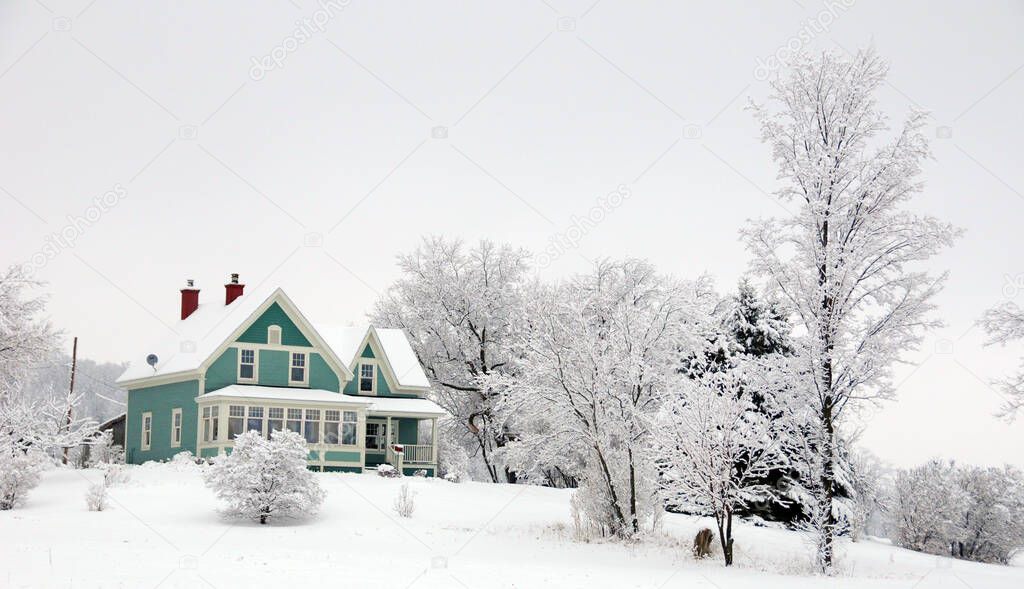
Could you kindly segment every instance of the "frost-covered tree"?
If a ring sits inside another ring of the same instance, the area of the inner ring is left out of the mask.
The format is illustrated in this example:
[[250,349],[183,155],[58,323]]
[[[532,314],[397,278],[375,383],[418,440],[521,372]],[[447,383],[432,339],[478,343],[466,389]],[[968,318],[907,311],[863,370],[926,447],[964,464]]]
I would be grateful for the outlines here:
[[975,561],[1008,564],[1017,551],[1024,549],[1024,474],[1019,469],[1007,466],[1003,468],[962,467],[957,476],[965,503],[959,511],[959,518],[956,522],[956,533],[952,547],[954,556]]
[[[1024,341],[1024,311],[1011,302],[987,310],[980,321],[989,336],[988,345],[998,344],[1003,345],[1016,341]],[[1007,400],[1001,409],[1001,415],[1012,421],[1018,412],[1024,409],[1024,361],[1022,361],[1022,367],[1015,375],[997,382]]]
[[8,400],[17,392],[22,390],[29,375],[29,370],[54,350],[57,342],[57,335],[48,322],[41,316],[45,308],[45,298],[36,291],[42,284],[27,277],[21,267],[15,266],[0,275],[0,403]]
[[922,329],[938,324],[927,317],[945,277],[933,277],[915,266],[951,244],[957,232],[948,224],[908,212],[903,206],[922,188],[918,179],[922,161],[930,155],[923,131],[926,115],[913,111],[891,139],[881,135],[887,124],[873,97],[886,75],[886,64],[870,50],[846,59],[827,53],[816,59],[800,57],[788,78],[774,81],[770,104],[756,109],[764,141],[770,144],[783,186],[777,194],[792,216],[753,223],[742,234],[753,257],[752,268],[793,311],[797,326],[807,334],[795,343],[803,365],[799,373],[812,391],[818,423],[817,519],[819,537],[817,559],[823,571],[831,572],[838,521],[835,513],[837,439],[849,403],[891,396],[893,364],[920,343]]
[[540,287],[526,304],[515,345],[516,377],[503,384],[508,387],[510,407],[518,413],[523,451],[542,464],[556,463],[559,457],[578,458],[581,471],[569,473],[580,478],[579,499],[586,516],[596,521],[605,532],[618,537],[635,537],[655,502],[648,419],[677,375],[682,348],[689,346],[690,326],[705,285],[682,284],[659,274],[645,261],[599,262],[592,272],[563,283]]
[[737,394],[738,382],[718,383],[712,386],[682,377],[676,390],[670,395],[652,421],[652,448],[658,468],[659,480],[667,506],[712,516],[715,520],[726,566],[733,565],[733,515],[752,501],[762,501],[774,495],[774,487],[765,482],[770,471],[786,464],[780,451],[781,440],[775,439],[767,417],[756,410],[750,399]]
[[315,514],[324,499],[324,493],[312,472],[307,469],[308,447],[301,435],[288,431],[274,431],[269,441],[254,430],[236,437],[232,454],[217,459],[204,473],[205,483],[223,500],[229,504],[229,513],[235,516],[258,521],[262,525],[272,518],[293,518]]
[[503,393],[490,384],[494,377],[506,374],[510,366],[508,349],[512,315],[523,303],[522,287],[526,279],[528,255],[525,251],[484,241],[468,249],[461,242],[429,237],[414,252],[399,257],[399,265],[403,275],[377,303],[371,319],[378,325],[401,328],[406,331],[419,360],[433,383],[436,399],[456,420],[459,428],[447,430],[470,442],[470,451],[481,459],[491,481],[514,480],[514,473],[503,468],[499,450],[513,437],[506,416],[496,411]]
[[954,465],[935,460],[915,468],[899,471],[896,475],[889,513],[894,542],[899,546],[913,550],[938,554],[948,554],[950,543],[957,535],[957,525],[967,498],[958,484],[958,476]]

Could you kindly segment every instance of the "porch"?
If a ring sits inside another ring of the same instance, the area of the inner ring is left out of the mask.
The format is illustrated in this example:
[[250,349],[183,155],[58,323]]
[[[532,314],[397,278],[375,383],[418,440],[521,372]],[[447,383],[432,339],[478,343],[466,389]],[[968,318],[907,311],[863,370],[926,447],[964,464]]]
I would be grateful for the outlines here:
[[289,430],[302,435],[310,446],[309,465],[313,470],[360,472],[365,468],[389,464],[409,474],[422,469],[432,476],[436,474],[437,456],[437,419],[445,413],[437,405],[426,399],[349,395],[325,390],[247,385],[231,385],[198,397],[197,455],[205,458],[231,452],[234,438],[244,432],[255,431],[268,438],[274,430]]

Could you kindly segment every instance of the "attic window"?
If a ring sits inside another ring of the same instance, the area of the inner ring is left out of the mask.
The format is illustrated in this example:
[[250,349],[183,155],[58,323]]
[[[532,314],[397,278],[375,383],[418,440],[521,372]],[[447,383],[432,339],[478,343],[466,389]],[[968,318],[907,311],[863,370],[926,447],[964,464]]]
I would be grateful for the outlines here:
[[282,337],[282,331],[280,326],[276,325],[272,325],[268,327],[268,333],[267,340],[269,345],[280,345]]
[[375,365],[365,363],[360,365],[359,391],[372,393],[374,390]]

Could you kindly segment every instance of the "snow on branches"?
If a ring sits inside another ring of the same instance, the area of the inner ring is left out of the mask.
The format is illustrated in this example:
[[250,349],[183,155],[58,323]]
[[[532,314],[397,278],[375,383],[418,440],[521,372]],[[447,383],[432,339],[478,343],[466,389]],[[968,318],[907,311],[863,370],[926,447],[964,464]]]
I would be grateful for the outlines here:
[[[1012,302],[986,310],[979,323],[988,334],[988,345],[998,344],[1003,345],[1016,341],[1024,341],[1024,311]],[[1005,403],[999,413],[1008,420],[1013,420],[1018,411],[1024,410],[1024,360],[1021,368],[1015,375],[997,382],[1006,399]]]
[[742,234],[753,256],[752,271],[766,279],[772,289],[793,311],[806,336],[797,341],[799,357],[804,359],[803,373],[816,399],[815,403],[824,437],[821,444],[820,511],[827,514],[821,527],[818,557],[823,571],[830,571],[837,522],[834,517],[836,431],[845,408],[852,401],[884,398],[892,394],[892,365],[920,343],[922,329],[938,325],[928,317],[943,280],[914,267],[953,243],[958,230],[933,218],[909,213],[903,207],[922,187],[918,179],[922,161],[930,155],[924,131],[926,115],[913,111],[891,140],[879,136],[886,128],[884,114],[878,109],[873,95],[885,79],[887,65],[872,51],[862,51],[849,60],[825,52],[818,60],[803,55],[795,64],[789,77],[774,82],[770,106],[753,107],[761,124],[763,140],[770,145],[783,185],[778,195],[792,216],[753,223]]
[[509,416],[496,410],[503,394],[489,385],[492,378],[509,370],[508,342],[514,312],[522,305],[522,289],[526,279],[528,254],[523,250],[484,241],[469,249],[459,241],[428,237],[413,253],[399,257],[399,264],[403,275],[378,302],[371,319],[376,325],[401,328],[406,331],[419,360],[433,383],[436,399],[453,417],[454,428],[446,428],[441,432],[447,435],[454,433],[470,443],[472,454],[480,457],[492,482],[502,481],[500,450],[509,440]]
[[686,378],[681,378],[674,394],[669,397],[652,420],[651,434],[659,481],[667,506],[701,512],[715,517],[726,566],[733,563],[732,521],[736,511],[752,501],[763,501],[774,496],[775,489],[765,482],[770,472],[785,465],[785,458],[780,451],[780,441],[772,438],[772,429],[766,416],[755,408],[748,398],[741,395],[735,383],[719,382],[712,386]]
[[271,518],[292,518],[315,514],[325,497],[312,472],[307,469],[308,445],[298,433],[287,431],[274,431],[268,441],[255,431],[250,431],[235,438],[234,450],[227,456],[217,458],[212,466],[204,472],[205,482],[219,497],[229,503],[229,514],[264,524]]
[[635,537],[655,502],[652,463],[647,449],[649,428],[646,418],[652,414],[677,375],[682,348],[697,345],[688,327],[705,295],[704,284],[681,284],[659,274],[646,262],[630,260],[598,263],[592,272],[558,285],[540,287],[526,304],[516,340],[516,377],[505,380],[510,410],[515,411],[522,425],[516,455],[520,457],[520,467],[529,472],[553,463],[574,471],[580,480],[579,502],[586,516],[596,520],[596,527],[618,537]]

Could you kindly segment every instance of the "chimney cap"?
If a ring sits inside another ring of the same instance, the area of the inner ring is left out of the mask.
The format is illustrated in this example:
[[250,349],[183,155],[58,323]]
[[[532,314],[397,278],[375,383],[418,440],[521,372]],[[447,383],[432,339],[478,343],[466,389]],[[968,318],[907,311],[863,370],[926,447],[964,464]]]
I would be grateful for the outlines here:
[[186,282],[186,287],[189,288],[194,288],[194,279],[187,279]]
[[239,280],[239,274],[237,273],[231,273],[230,276],[230,282],[233,284],[238,284]]

